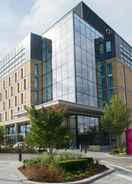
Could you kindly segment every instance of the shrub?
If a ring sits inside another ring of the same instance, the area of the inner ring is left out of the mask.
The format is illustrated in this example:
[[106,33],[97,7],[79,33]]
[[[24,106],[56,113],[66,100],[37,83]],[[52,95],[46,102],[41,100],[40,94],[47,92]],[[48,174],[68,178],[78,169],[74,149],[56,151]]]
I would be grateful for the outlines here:
[[75,154],[68,152],[64,152],[60,154],[55,154],[54,156],[54,160],[57,164],[58,163],[62,161],[72,160],[76,160],[81,158],[83,157],[79,154]]
[[58,165],[62,168],[67,172],[71,172],[76,171],[74,172],[79,171],[83,171],[89,168],[93,165],[94,165],[94,160],[91,158],[81,158],[83,159],[73,160],[61,161]]
[[118,146],[120,147],[116,147],[112,149],[111,154],[117,154],[126,153],[126,147],[122,146]]
[[41,161],[41,159],[39,158],[34,158],[36,159],[24,160],[23,162],[24,166],[29,166],[36,165],[40,165]]
[[29,160],[24,160],[24,164],[25,166],[38,165],[57,165],[62,161],[72,160],[76,160],[82,157],[78,154],[65,153],[59,154],[50,155],[46,153],[45,153],[40,156],[36,158]]

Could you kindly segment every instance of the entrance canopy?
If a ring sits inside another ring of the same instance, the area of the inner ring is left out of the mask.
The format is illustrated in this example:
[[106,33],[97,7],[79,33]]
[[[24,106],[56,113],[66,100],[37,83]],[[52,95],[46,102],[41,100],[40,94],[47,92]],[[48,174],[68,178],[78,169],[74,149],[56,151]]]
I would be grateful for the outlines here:
[[99,108],[89,106],[85,105],[78,104],[74,103],[61,100],[56,100],[58,101],[53,101],[46,103],[36,106],[38,108],[47,107],[60,106],[64,107],[65,111],[68,115],[83,115],[88,116],[100,118],[99,117],[103,114],[103,110]]

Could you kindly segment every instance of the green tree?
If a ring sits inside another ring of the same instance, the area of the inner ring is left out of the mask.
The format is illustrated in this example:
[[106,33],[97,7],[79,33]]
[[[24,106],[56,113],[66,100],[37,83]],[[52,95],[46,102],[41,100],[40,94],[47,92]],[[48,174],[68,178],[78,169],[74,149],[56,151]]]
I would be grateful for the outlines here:
[[0,125],[0,148],[1,146],[4,142],[4,126]]
[[110,102],[105,105],[104,110],[104,115],[102,116],[101,123],[102,126],[105,131],[109,132],[110,142],[111,144],[111,136],[114,135],[116,136],[116,138],[118,146],[121,144],[121,136],[125,129],[128,128],[129,124],[131,123],[130,118],[130,113],[131,113],[130,109],[127,108],[126,104],[116,95],[114,96],[113,96]]
[[31,124],[31,129],[29,133],[26,138],[26,142],[31,145],[34,146],[46,148],[49,148],[49,153],[52,154],[54,148],[63,147],[67,145],[65,144],[68,144],[71,138],[71,134],[69,129],[64,126],[64,110],[61,108],[55,107],[57,108],[47,108],[37,109],[33,106],[29,108],[26,107],[26,110],[28,114]]

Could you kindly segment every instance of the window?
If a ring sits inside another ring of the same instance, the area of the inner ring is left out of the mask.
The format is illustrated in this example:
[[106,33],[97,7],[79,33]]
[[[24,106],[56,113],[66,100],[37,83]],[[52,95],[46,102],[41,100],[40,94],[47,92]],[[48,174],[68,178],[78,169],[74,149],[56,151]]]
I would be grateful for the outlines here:
[[2,93],[0,93],[0,101],[2,101]]
[[112,63],[108,63],[110,64],[107,64],[107,71],[108,75],[112,75]]
[[15,82],[17,82],[17,73],[15,73]]
[[19,94],[20,90],[20,84],[18,82],[17,87],[17,91]]
[[35,91],[34,94],[34,100],[35,104],[38,104],[39,102],[39,91]]
[[11,107],[11,103],[10,98],[8,102],[9,102],[9,109]]
[[15,96],[15,106],[17,106],[17,96]]
[[21,70],[21,80],[23,77],[23,67]]
[[39,78],[34,78],[34,87],[35,89],[39,89]]
[[13,110],[11,110],[11,119],[13,119]]
[[3,110],[5,110],[5,102],[3,102]]
[[10,76],[9,78],[9,85],[10,87],[11,81]]
[[7,90],[5,90],[5,97],[7,100]]
[[26,79],[24,79],[24,91],[26,88]]
[[111,45],[111,41],[106,41],[106,51],[107,53],[112,51]]
[[5,121],[7,121],[7,112],[5,112]]
[[37,76],[39,75],[39,65],[38,64],[34,64],[34,75]]
[[104,44],[102,42],[99,47],[99,52],[100,54],[104,54]]
[[21,104],[23,104],[23,92],[21,95]]
[[13,87],[11,87],[11,96],[13,96]]
[[108,77],[108,89],[112,88],[113,86],[113,82],[112,77]]

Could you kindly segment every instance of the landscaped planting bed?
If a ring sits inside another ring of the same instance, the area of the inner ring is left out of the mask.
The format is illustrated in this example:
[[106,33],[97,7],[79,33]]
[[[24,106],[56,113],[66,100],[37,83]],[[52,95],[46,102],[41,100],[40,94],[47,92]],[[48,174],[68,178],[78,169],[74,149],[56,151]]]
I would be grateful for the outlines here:
[[28,179],[29,180],[41,182],[65,182],[74,181],[82,179],[87,178],[94,175],[102,172],[107,170],[107,169],[104,165],[100,165],[98,162],[93,160],[93,158],[83,158],[81,155],[65,154],[64,153],[60,155],[54,154],[56,155],[51,155],[45,154],[35,159],[29,160],[25,160],[22,167],[19,168],[19,169]]

